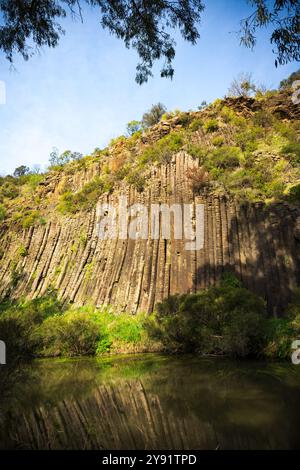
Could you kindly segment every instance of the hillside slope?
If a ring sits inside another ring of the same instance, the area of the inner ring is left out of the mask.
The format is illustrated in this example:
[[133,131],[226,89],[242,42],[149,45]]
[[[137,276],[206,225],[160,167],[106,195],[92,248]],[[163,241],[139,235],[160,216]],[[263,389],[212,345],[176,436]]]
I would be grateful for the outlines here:
[[[114,141],[109,148],[62,167],[53,168],[48,174],[23,177],[17,180],[7,177],[2,179],[0,197],[2,216],[0,232],[0,298],[38,297],[55,288],[60,298],[78,304],[112,304],[124,311],[152,311],[157,301],[176,293],[193,292],[216,283],[224,271],[233,271],[252,290],[266,299],[270,313],[281,315],[290,300],[291,293],[300,283],[300,143],[299,106],[292,103],[290,95],[286,92],[265,95],[255,99],[242,98],[219,100],[202,111],[164,116],[161,122],[143,134],[139,132],[129,138],[122,137]],[[101,240],[98,235],[97,207],[104,201],[118,207],[119,195],[126,195],[129,205],[139,202],[149,207],[153,204],[193,204],[192,223],[196,204],[204,204],[205,223],[204,248],[196,251],[185,251],[184,240],[164,240],[161,234],[158,240]]]

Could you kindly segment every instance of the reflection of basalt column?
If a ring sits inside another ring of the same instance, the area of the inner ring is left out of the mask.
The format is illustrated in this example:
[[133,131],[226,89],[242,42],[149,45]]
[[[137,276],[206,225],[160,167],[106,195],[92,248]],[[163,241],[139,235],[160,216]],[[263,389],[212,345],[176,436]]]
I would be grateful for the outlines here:
[[21,414],[18,419],[18,427],[14,425],[17,421],[11,420],[12,429],[5,429],[5,437],[0,440],[0,445],[7,449],[83,449],[181,449],[215,449],[218,444],[215,431],[211,423],[201,419],[192,411],[186,408],[184,401],[178,404],[176,410],[168,409],[158,394],[148,393],[140,380],[123,382],[116,387],[106,386],[100,386],[85,400],[72,399],[61,402],[47,410],[42,406],[26,414]]

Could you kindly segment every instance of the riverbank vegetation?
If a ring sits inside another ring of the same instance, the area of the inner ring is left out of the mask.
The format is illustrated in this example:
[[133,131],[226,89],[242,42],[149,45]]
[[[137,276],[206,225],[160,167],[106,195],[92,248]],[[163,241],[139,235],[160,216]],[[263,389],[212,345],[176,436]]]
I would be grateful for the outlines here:
[[147,328],[151,337],[160,341],[168,352],[195,353],[206,355],[224,355],[234,357],[251,357],[275,359],[290,359],[292,342],[300,337],[300,290],[295,293],[293,301],[290,305],[286,316],[281,318],[270,318],[267,313],[265,302],[259,297],[248,290],[231,274],[226,274],[218,285],[194,294],[175,295],[158,304],[155,312],[147,322]]
[[155,312],[151,315],[118,313],[110,307],[97,308],[93,306],[76,307],[61,303],[54,292],[42,298],[28,301],[8,302],[2,303],[0,309],[0,338],[6,342],[8,360],[25,360],[34,357],[66,357],[90,355],[103,355],[112,353],[148,352],[159,351],[173,353],[196,353],[202,355],[224,355],[234,357],[251,357],[277,359],[286,359],[290,357],[292,341],[300,338],[300,291],[296,292],[286,316],[282,318],[269,318],[263,300],[242,286],[234,276],[227,274],[218,285],[197,293],[172,296],[156,306]]

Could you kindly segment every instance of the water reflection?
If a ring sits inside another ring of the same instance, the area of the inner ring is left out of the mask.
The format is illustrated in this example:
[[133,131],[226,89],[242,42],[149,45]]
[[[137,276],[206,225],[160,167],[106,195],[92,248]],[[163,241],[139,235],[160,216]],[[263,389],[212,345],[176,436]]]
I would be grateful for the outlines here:
[[281,449],[300,448],[299,426],[300,422],[300,368],[287,364],[270,364],[201,359],[193,357],[170,357],[158,355],[97,359],[60,361],[56,360],[38,361],[26,370],[21,380],[15,382],[11,390],[1,402],[0,448],[43,449]]

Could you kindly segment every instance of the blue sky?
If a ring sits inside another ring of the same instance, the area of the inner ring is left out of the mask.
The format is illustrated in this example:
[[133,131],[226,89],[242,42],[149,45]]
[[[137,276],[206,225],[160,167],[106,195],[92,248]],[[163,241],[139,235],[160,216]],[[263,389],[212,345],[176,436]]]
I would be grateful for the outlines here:
[[96,147],[104,147],[111,139],[125,132],[127,122],[133,119],[139,119],[150,106],[159,101],[163,102],[169,110],[179,108],[183,110],[194,109],[204,100],[210,101],[225,95],[231,80],[241,72],[252,72],[256,81],[271,87],[277,87],[281,80],[300,67],[297,62],[276,69],[266,30],[259,34],[258,45],[253,52],[240,46],[235,31],[239,30],[239,21],[251,11],[244,0],[214,0],[208,2],[202,17],[202,23],[200,28],[201,38],[195,47],[178,37],[175,64],[175,78],[171,80],[159,78],[159,66],[154,69],[155,77],[142,87],[135,83],[135,69],[138,59],[134,51],[126,49],[122,42],[109,35],[108,31],[102,29],[99,23],[99,16],[96,10],[85,10],[84,24],[68,19],[62,23],[67,32],[56,49],[46,49],[27,62],[16,56],[15,70],[11,70],[9,63],[0,56],[0,79],[6,83],[7,103],[0,106],[0,174],[7,174],[20,164],[46,166],[52,148],[57,147],[61,152],[67,149],[88,154]]

